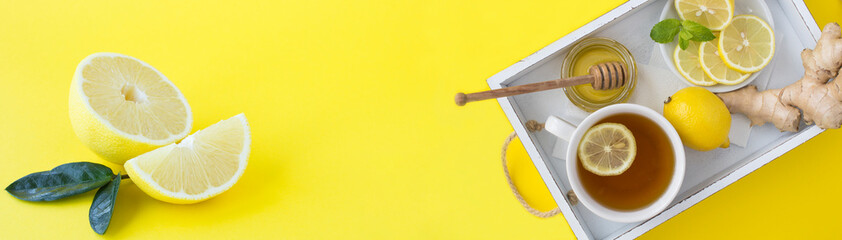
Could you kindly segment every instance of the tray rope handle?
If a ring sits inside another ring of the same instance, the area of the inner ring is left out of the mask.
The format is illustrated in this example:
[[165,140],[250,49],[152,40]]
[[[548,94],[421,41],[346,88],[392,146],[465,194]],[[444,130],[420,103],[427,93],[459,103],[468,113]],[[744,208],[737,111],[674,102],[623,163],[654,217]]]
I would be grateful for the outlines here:
[[[502,165],[506,179],[511,190],[515,197],[528,212],[533,215],[542,218],[546,218],[554,216],[560,213],[560,209],[557,207],[549,211],[545,212],[540,211],[530,206],[522,196],[515,185],[514,185],[508,169],[506,155],[509,144],[517,137],[517,132],[512,132],[505,140],[502,146],[501,155]],[[528,131],[534,132],[543,130],[544,125],[534,120],[528,120],[525,125]],[[574,206],[578,201],[572,191],[567,193],[568,201]]]

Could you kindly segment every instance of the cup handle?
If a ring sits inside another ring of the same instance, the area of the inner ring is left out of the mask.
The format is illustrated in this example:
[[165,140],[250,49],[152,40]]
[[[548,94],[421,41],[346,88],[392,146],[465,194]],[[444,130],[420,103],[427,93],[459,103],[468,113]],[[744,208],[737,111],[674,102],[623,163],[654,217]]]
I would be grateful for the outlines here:
[[576,129],[575,126],[563,120],[556,116],[550,115],[546,121],[544,129],[556,136],[568,142],[570,142],[573,134]]

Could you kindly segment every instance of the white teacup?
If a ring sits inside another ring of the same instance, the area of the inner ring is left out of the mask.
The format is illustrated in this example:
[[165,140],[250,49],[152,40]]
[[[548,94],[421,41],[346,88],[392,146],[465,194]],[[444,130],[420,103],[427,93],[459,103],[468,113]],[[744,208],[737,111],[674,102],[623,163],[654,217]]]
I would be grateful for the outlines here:
[[[588,116],[577,126],[568,123],[555,116],[550,116],[545,123],[545,129],[555,135],[568,142],[566,157],[567,176],[572,188],[580,202],[587,208],[599,216],[615,222],[637,222],[653,217],[665,209],[675,198],[682,183],[685,172],[685,155],[681,140],[675,129],[663,116],[651,109],[640,105],[623,103],[608,106],[598,110]],[[675,162],[672,177],[666,190],[652,203],[642,208],[629,211],[617,210],[603,206],[592,198],[582,186],[577,169],[577,153],[578,145],[585,132],[595,124],[606,117],[623,113],[633,114],[647,118],[657,124],[666,134],[671,143]]]

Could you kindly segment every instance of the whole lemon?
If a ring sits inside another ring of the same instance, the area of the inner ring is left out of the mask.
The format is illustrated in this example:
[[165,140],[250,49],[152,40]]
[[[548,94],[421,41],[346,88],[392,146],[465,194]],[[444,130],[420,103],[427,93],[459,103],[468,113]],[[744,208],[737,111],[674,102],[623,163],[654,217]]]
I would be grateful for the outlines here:
[[674,126],[684,144],[693,149],[700,151],[707,151],[712,150],[718,147],[727,148],[729,144],[728,134],[730,129],[731,117],[729,112],[723,101],[710,91],[700,87],[689,87],[680,90],[674,94],[665,101],[663,113],[665,118]]

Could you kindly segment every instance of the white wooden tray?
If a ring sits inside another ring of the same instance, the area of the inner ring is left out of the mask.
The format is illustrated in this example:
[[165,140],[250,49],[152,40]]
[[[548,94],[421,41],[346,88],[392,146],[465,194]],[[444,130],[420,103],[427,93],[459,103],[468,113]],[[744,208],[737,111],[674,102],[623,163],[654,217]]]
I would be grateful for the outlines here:
[[[573,232],[580,238],[597,239],[629,239],[637,237],[755,170],[823,131],[815,126],[802,126],[800,131],[795,133],[782,133],[770,124],[752,128],[748,144],[744,147],[733,147],[705,152],[700,152],[685,148],[687,155],[687,167],[684,181],[677,197],[666,210],[651,219],[636,223],[615,223],[596,216],[580,204],[570,205],[565,197],[570,188],[566,175],[564,160],[552,157],[553,148],[557,138],[546,132],[528,132],[524,124],[529,120],[544,121],[550,115],[555,115],[575,124],[580,123],[582,113],[574,114],[568,109],[576,107],[569,102],[560,89],[497,99],[523,144]],[[559,78],[562,60],[570,47],[583,38],[596,36],[612,38],[628,47],[638,64],[663,64],[663,60],[655,61],[652,52],[655,45],[648,35],[649,30],[656,23],[667,0],[631,0],[614,9],[489,78],[487,82],[492,89],[525,84]],[[766,84],[759,84],[761,89],[782,87],[799,80],[804,73],[799,54],[803,48],[814,48],[821,32],[803,1],[791,0],[767,0],[767,4],[774,18],[776,35],[784,35],[778,42],[774,61],[787,68],[774,68]],[[645,81],[655,81],[638,74],[638,88],[657,86]],[[635,104],[633,96],[630,101]]]

